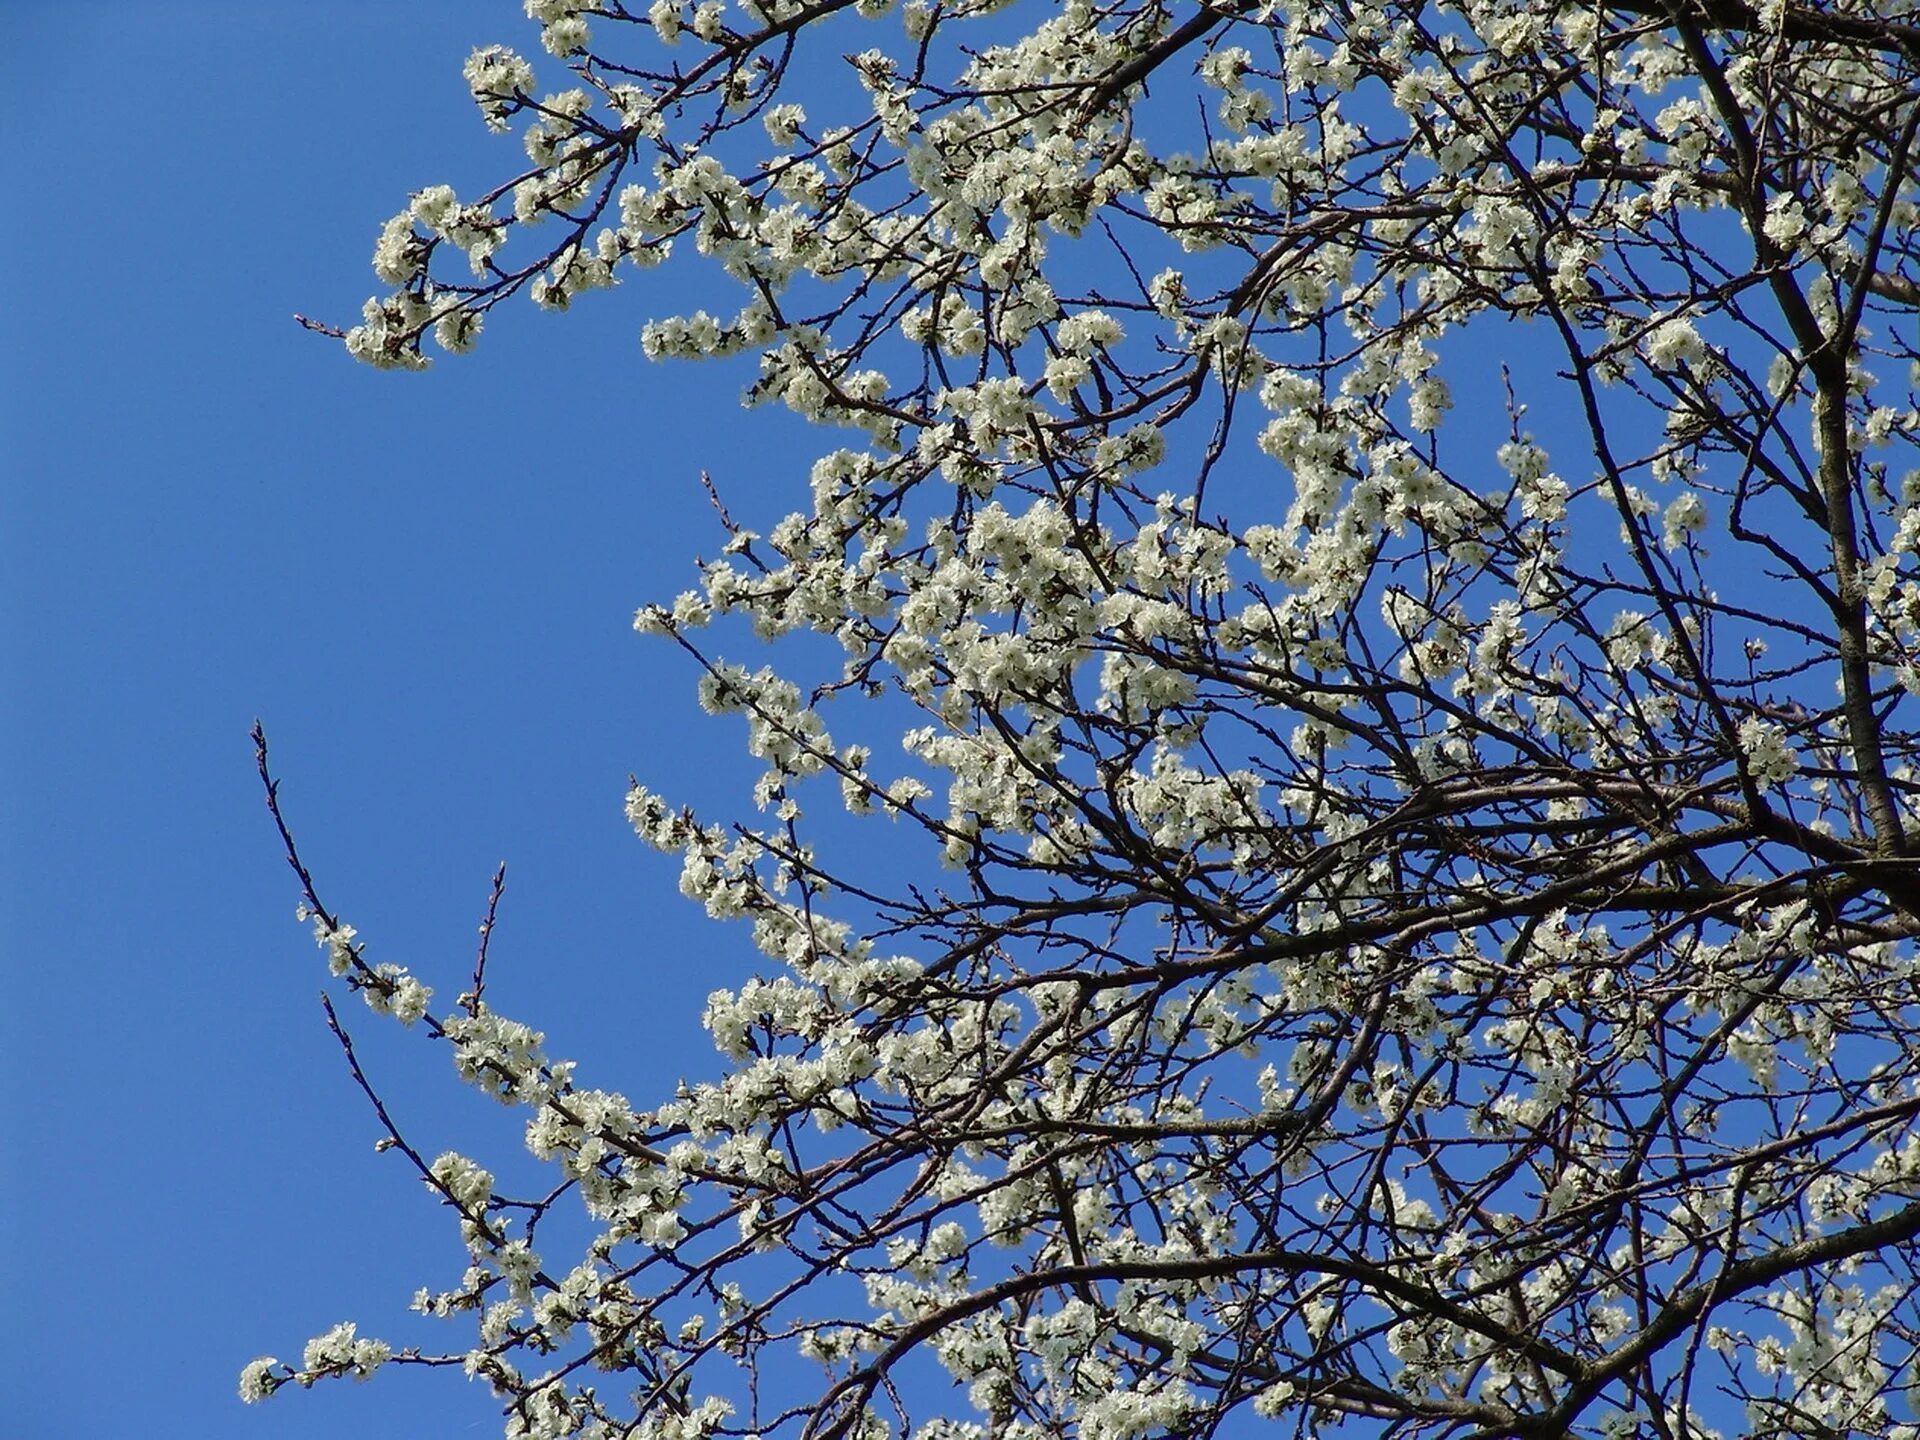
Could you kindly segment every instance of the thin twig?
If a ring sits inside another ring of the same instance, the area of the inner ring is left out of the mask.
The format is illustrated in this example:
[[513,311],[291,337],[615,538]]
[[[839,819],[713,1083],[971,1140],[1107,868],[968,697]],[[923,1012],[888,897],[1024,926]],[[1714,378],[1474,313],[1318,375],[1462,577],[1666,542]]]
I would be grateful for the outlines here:
[[485,918],[479,929],[479,939],[471,987],[463,1002],[470,1016],[478,1017],[483,995],[490,940],[495,925],[498,906],[504,889],[507,862],[501,861],[494,874]]
[[278,782],[270,774],[268,744],[262,722],[256,719],[250,733],[254,743],[256,767],[264,787],[266,803],[280,837],[286,859],[298,878],[307,908],[324,923],[329,931],[339,929],[336,917],[322,904],[316,892],[310,872],[300,859],[294,839],[281,811],[278,800]]
[[700,481],[723,526],[730,536],[738,536],[739,528],[733,520],[721,498],[709,471],[703,469],[700,473]]

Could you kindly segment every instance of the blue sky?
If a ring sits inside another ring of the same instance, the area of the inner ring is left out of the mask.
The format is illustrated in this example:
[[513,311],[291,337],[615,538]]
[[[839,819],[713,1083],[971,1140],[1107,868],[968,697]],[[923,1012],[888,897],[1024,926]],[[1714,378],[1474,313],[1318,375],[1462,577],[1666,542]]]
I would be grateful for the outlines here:
[[[292,915],[297,895],[262,806],[246,733],[256,715],[267,723],[288,809],[326,900],[370,940],[372,958],[404,961],[450,996],[461,988],[494,864],[511,863],[490,988],[500,1009],[544,1025],[554,1054],[584,1056],[593,1081],[652,1096],[712,1056],[696,1021],[706,991],[745,968],[745,935],[707,926],[621,819],[629,770],[678,799],[738,804],[750,783],[733,727],[700,721],[687,668],[628,628],[636,605],[673,596],[723,541],[696,478],[707,467],[741,516],[791,504],[791,428],[766,411],[742,422],[737,374],[644,361],[637,329],[662,302],[628,287],[556,318],[510,305],[475,354],[422,375],[374,375],[292,322],[293,311],[349,321],[375,284],[367,262],[380,222],[425,183],[470,184],[512,165],[518,142],[487,134],[467,99],[459,64],[479,42],[535,43],[517,5],[335,0],[319,6],[110,2],[0,8],[0,41],[24,87],[1,161],[0,253],[9,276],[0,316],[5,823],[0,826],[0,919],[5,923],[4,1360],[9,1432],[27,1437],[497,1434],[494,1403],[456,1378],[403,1373],[243,1408],[233,1394],[238,1367],[351,1317],[394,1339],[414,1285],[457,1277],[458,1241],[395,1155],[384,1155],[316,1004],[325,965]],[[370,1068],[421,1148],[513,1149],[519,1120],[458,1086],[443,1054],[349,1008]]]

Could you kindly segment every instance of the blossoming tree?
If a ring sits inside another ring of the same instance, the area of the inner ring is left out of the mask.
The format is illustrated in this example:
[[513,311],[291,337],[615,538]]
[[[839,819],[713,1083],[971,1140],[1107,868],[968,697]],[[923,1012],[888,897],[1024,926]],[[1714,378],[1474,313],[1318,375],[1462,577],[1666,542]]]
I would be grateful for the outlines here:
[[[462,1078],[525,1112],[527,1145],[556,1175],[536,1200],[511,1202],[479,1161],[391,1137],[457,1226],[470,1266],[418,1300],[456,1335],[443,1353],[397,1352],[345,1325],[242,1376],[247,1398],[384,1365],[463,1363],[501,1396],[507,1435],[1114,1440],[1274,1423],[1292,1432],[1504,1437],[1909,1434],[1920,1315],[1920,790],[1914,722],[1920,683],[1920,186],[1920,10],[1908,0],[1030,0],[526,1],[546,55],[480,48],[465,73],[488,126],[520,132],[529,163],[484,195],[423,188],[378,239],[379,296],[343,340],[357,359],[400,369],[473,345],[490,310],[520,293],[553,310],[664,262],[737,286],[737,308],[646,319],[649,357],[757,356],[748,404],[784,405],[820,427],[820,458],[679,597],[636,623],[689,655],[707,708],[744,718],[760,815],[700,818],[636,783],[627,814],[715,919],[749,925],[765,966],[708,1004],[723,1078],[632,1101],[485,1003],[481,975],[450,1004],[366,947],[298,867],[306,912],[343,988],[451,1049]],[[857,826],[884,827],[898,860],[878,874],[838,859]],[[591,1219],[586,1244],[549,1245],[562,1211]]]

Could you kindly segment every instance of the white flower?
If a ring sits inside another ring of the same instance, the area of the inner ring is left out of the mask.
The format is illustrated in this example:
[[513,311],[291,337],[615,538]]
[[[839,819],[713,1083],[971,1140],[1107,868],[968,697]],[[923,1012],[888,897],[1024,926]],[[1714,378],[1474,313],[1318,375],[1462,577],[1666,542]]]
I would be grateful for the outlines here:
[[1697,364],[1706,354],[1705,346],[1691,322],[1683,318],[1670,318],[1651,329],[1644,342],[1644,350],[1649,361],[1660,368],[1672,368],[1684,362]]
[[480,312],[464,308],[452,311],[435,322],[434,335],[435,341],[450,353],[464,353],[473,348],[483,328],[484,318]]
[[762,118],[762,124],[770,140],[779,147],[785,148],[795,143],[806,118],[804,107],[796,103],[783,103],[769,108]]
[[1620,612],[1609,626],[1605,636],[1607,654],[1613,664],[1623,670],[1631,669],[1639,665],[1653,653],[1655,632],[1647,616],[1640,612],[1628,610]]
[[304,1349],[302,1369],[307,1372],[343,1371],[360,1380],[367,1379],[392,1356],[390,1347],[380,1340],[357,1337],[355,1323],[348,1321],[337,1325],[324,1334],[309,1341]]
[[386,222],[377,241],[373,257],[373,268],[377,277],[384,283],[396,286],[406,284],[420,272],[426,249],[414,232],[411,212],[402,212]]
[[404,1024],[411,1025],[426,1015],[432,998],[432,989],[409,974],[397,982],[390,1004],[393,1015]]
[[281,1364],[274,1356],[264,1356],[254,1360],[244,1367],[239,1378],[238,1391],[240,1399],[247,1403],[255,1403],[270,1396],[278,1386],[272,1372]]
[[1410,426],[1416,431],[1429,432],[1435,429],[1452,403],[1449,389],[1443,380],[1434,375],[1425,375],[1413,384],[1408,393]]
[[1768,205],[1762,228],[1766,237],[1784,248],[1789,248],[1809,229],[1806,215],[1797,196],[1783,191],[1772,198]]
[[1753,717],[1743,721],[1739,727],[1738,738],[1747,763],[1748,771],[1759,788],[1764,791],[1791,778],[1800,768],[1785,731],[1778,725]]
[[1663,545],[1669,551],[1679,550],[1688,537],[1701,531],[1707,523],[1707,512],[1699,494],[1688,490],[1678,496],[1666,507],[1663,517]]
[[678,43],[684,24],[684,13],[679,0],[654,0],[648,12],[648,19],[661,43],[672,45]]
[[1275,1418],[1284,1412],[1296,1394],[1296,1387],[1289,1381],[1277,1381],[1254,1398],[1253,1406],[1255,1413],[1265,1418]]
[[533,93],[535,78],[531,65],[508,47],[493,45],[476,49],[466,63],[464,74],[473,97],[490,129],[503,132],[507,127],[507,119],[519,99]]
[[564,58],[585,50],[591,39],[590,27],[587,21],[578,14],[571,14],[548,23],[542,30],[542,44],[551,55]]

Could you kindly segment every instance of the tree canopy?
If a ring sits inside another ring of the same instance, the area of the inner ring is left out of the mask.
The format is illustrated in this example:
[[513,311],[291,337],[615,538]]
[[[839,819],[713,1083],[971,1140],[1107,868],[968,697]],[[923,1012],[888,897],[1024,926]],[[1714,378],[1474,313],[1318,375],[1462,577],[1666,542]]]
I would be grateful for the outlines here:
[[[476,344],[488,312],[520,293],[549,310],[640,295],[649,358],[754,357],[746,404],[784,406],[820,427],[820,455],[721,507],[726,552],[635,623],[686,653],[706,708],[744,721],[758,814],[695,816],[642,773],[626,813],[715,920],[744,923],[766,964],[708,1002],[721,1078],[629,1100],[611,1063],[561,1061],[471,982],[383,965],[302,869],[260,745],[261,771],[317,937],[341,986],[449,1048],[462,1078],[515,1107],[553,1184],[515,1200],[480,1161],[388,1136],[457,1224],[469,1264],[419,1295],[454,1337],[444,1352],[398,1351],[345,1325],[241,1377],[247,1398],[390,1364],[460,1364],[500,1394],[508,1436],[970,1440],[1200,1438],[1257,1422],[1300,1434],[1491,1437],[1909,1436],[1920,1309],[1919,931],[1920,431],[1920,12],[1907,0],[1413,0],[1253,3],[526,0],[545,54],[476,49],[465,74],[486,125],[521,137],[528,162],[484,194],[425,187],[378,237],[379,295],[342,339],[358,360],[404,370]],[[664,314],[676,289],[715,308]],[[587,413],[645,425],[600,396]]]

